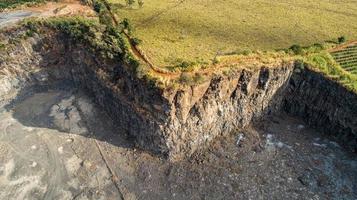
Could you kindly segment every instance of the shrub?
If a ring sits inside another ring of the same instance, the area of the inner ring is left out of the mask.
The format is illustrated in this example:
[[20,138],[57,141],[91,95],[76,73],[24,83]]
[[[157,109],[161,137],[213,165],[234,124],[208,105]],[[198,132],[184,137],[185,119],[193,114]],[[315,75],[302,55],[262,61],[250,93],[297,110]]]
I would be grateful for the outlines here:
[[219,63],[219,60],[217,56],[215,56],[212,61],[212,64],[215,65]]
[[296,45],[292,45],[289,49],[293,51],[293,53],[297,55],[301,55],[303,51],[303,49],[300,45],[294,44]]
[[204,76],[203,78],[202,74],[198,73],[196,73],[193,79],[194,82],[198,84],[202,83],[204,80]]
[[196,64],[195,62],[191,61],[187,61],[180,58],[179,58],[174,61],[173,66],[174,69],[178,69],[182,71],[187,71],[185,72],[193,70],[193,68]]
[[140,45],[142,42],[143,41],[138,38],[132,38],[131,40],[131,44],[135,46]]
[[297,69],[302,70],[305,68],[304,61],[300,59],[296,60],[296,63],[295,64]]
[[140,8],[142,8],[144,4],[144,0],[138,0],[138,4]]
[[99,19],[100,23],[108,26],[113,26],[113,21],[109,13],[103,10],[99,13]]
[[324,45],[320,43],[315,43],[316,44],[313,44],[314,49],[315,47],[315,51],[320,51],[325,49]]
[[6,47],[6,45],[2,43],[0,43],[0,49],[5,49]]
[[128,6],[132,6],[135,2],[135,0],[126,0],[127,7]]
[[346,37],[344,36],[342,36],[338,38],[338,43],[341,44],[346,42]]
[[132,31],[132,27],[130,22],[129,19],[125,18],[120,23],[121,27],[122,25],[123,30],[127,30],[130,35]]
[[179,79],[179,82],[183,84],[187,84],[187,83],[191,82],[191,77],[186,73],[182,73]]
[[248,49],[242,51],[242,55],[248,55],[252,53],[252,51]]
[[93,3],[93,8],[95,12],[99,13],[103,10],[105,6],[101,1],[95,0]]
[[34,35],[34,31],[33,31],[30,29],[26,31],[25,35],[28,37],[32,37]]

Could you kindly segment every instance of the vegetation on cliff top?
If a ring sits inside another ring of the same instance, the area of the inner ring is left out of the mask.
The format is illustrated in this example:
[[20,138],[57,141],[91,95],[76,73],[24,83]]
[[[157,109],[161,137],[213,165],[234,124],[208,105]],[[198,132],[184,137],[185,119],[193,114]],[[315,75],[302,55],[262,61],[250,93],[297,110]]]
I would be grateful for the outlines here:
[[75,16],[77,17],[61,17],[39,20],[28,20],[23,23],[28,29],[27,34],[30,35],[34,32],[41,32],[44,27],[50,28],[61,32],[67,35],[70,40],[74,43],[78,43],[87,46],[89,50],[99,55],[103,58],[115,60],[118,62],[123,62],[127,63],[132,67],[134,71],[139,65],[139,63],[132,55],[128,50],[128,42],[123,35],[123,30],[118,27],[106,26],[93,19],[88,19],[81,17]]
[[315,71],[322,73],[327,77],[339,83],[347,88],[352,91],[357,92],[357,74],[355,74],[353,70],[351,71],[347,70],[338,63],[328,50],[333,46],[337,45],[333,43],[325,43],[323,44],[315,44],[311,46],[307,47],[300,47],[297,45],[292,46],[292,50],[297,54],[296,58],[301,65],[301,67],[305,66],[304,63],[305,63],[307,67]]

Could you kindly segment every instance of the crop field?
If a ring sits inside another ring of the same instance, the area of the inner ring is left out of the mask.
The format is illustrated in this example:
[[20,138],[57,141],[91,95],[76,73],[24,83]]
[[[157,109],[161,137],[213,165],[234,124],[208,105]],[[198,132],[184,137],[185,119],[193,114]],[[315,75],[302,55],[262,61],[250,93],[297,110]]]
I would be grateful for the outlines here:
[[197,61],[210,61],[217,55],[241,52],[247,50],[272,50],[282,48],[287,48],[294,44],[307,45],[332,39],[343,35],[349,38],[357,38],[357,1],[337,0],[256,0],[164,0],[146,0],[141,8],[136,2],[131,6],[126,5],[126,0],[109,0],[115,12],[120,19],[128,18],[132,22],[134,29],[134,35],[142,40],[141,47],[156,65],[160,66],[171,65],[178,60]]
[[357,43],[353,45],[352,45],[337,51],[335,51],[331,53],[337,63],[339,63],[343,69],[350,73],[357,75]]

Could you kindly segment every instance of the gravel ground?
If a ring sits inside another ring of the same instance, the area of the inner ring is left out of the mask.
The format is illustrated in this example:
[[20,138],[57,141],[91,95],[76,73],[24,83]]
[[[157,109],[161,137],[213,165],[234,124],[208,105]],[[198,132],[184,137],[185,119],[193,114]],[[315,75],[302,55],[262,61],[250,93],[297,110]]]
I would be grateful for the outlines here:
[[306,126],[299,120],[282,114],[269,117],[265,120],[248,128],[216,141],[211,148],[196,154],[189,160],[172,163],[135,148],[131,138],[125,135],[98,106],[82,93],[72,89],[42,89],[30,91],[22,98],[6,106],[0,114],[0,199],[289,199],[357,199],[357,159],[355,154],[350,154],[330,138]]

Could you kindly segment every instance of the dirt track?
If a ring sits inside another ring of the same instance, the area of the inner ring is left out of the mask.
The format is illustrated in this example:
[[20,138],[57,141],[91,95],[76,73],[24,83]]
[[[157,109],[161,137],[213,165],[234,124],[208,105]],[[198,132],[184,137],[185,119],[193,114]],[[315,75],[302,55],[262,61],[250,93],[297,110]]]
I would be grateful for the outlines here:
[[[207,152],[199,153],[190,160],[177,163],[171,163],[134,148],[131,138],[117,128],[107,115],[84,94],[72,89],[56,89],[41,88],[28,93],[25,97],[6,106],[0,115],[0,199],[117,199],[121,197],[128,199],[285,199],[357,199],[357,158],[347,153],[336,143],[312,129],[304,126],[299,120],[285,116],[272,116],[267,120],[244,131],[237,133],[231,137],[218,140]],[[239,133],[243,133],[244,139],[237,145]]]

